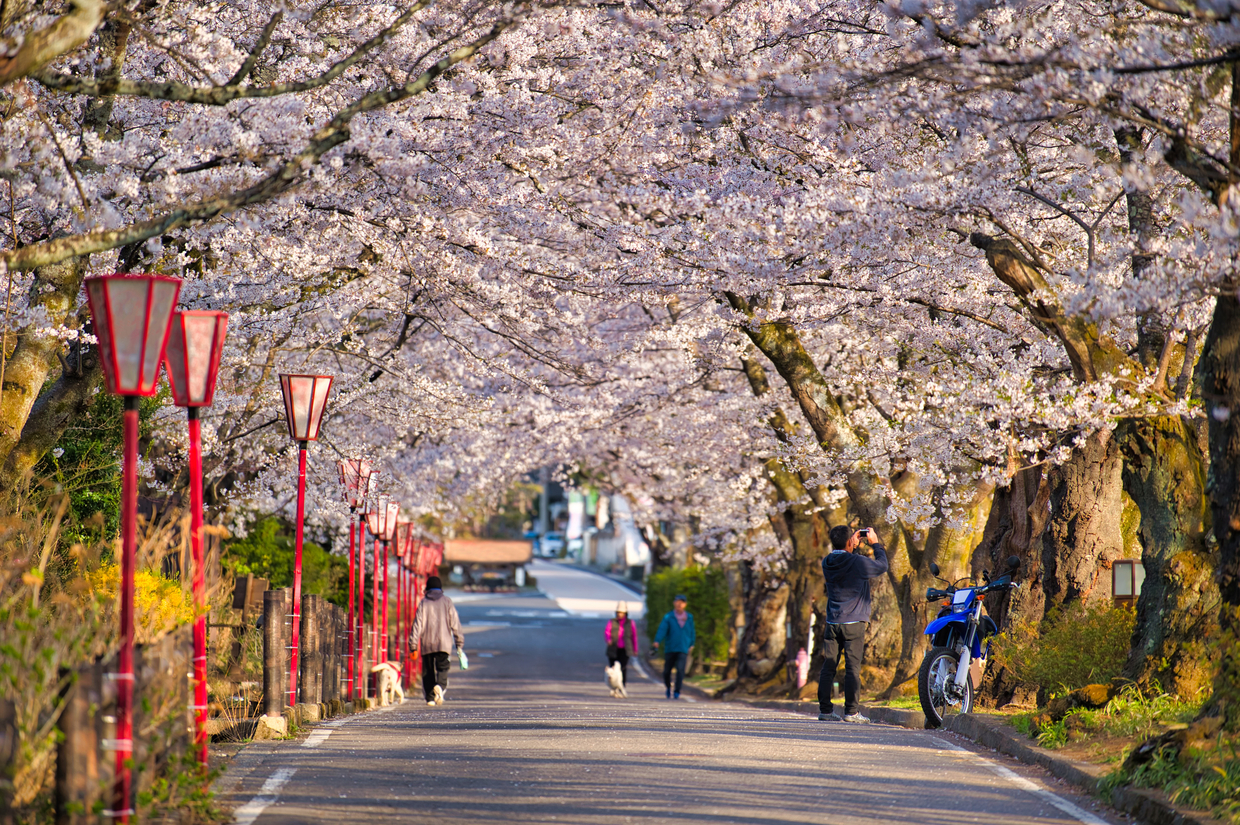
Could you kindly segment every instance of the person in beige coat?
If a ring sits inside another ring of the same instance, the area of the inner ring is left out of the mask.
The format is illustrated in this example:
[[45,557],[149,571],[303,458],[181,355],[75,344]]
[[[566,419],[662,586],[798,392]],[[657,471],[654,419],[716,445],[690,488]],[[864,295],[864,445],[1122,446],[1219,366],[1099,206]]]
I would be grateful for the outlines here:
[[420,650],[422,663],[422,685],[428,706],[442,705],[448,682],[447,676],[450,666],[450,654],[454,641],[458,652],[463,652],[464,637],[457,611],[451,599],[444,595],[441,580],[437,575],[427,578],[427,592],[419,607],[410,634],[410,644],[411,652]]

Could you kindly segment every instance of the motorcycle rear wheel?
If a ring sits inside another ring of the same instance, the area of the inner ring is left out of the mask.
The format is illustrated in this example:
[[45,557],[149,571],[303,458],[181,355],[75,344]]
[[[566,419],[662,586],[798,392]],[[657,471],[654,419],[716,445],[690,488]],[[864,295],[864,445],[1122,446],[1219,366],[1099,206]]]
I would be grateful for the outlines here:
[[970,676],[966,678],[963,697],[954,700],[947,693],[947,683],[954,681],[959,657],[955,650],[945,647],[934,647],[927,653],[921,665],[918,676],[918,690],[920,702],[926,718],[926,728],[935,729],[942,727],[947,718],[962,713],[970,713],[972,706],[974,687]]

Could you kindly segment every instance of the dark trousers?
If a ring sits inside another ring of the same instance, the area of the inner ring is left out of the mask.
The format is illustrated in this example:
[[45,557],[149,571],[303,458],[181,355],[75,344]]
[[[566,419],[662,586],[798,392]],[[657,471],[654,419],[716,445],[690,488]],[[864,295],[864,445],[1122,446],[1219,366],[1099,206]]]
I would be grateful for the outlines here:
[[687,660],[688,652],[675,652],[665,651],[665,659],[663,673],[664,684],[668,690],[672,690],[672,672],[674,667],[676,672],[674,688],[674,693],[678,695],[681,690]]
[[818,696],[820,711],[824,713],[833,713],[833,687],[842,652],[845,662],[845,673],[843,685],[845,716],[859,712],[859,670],[863,654],[865,633],[868,625],[865,621],[844,624],[828,624],[825,628],[823,649],[824,660],[819,677]]
[[434,652],[422,654],[422,685],[426,701],[433,700],[433,690],[436,684],[446,691],[448,684],[448,673],[450,666],[449,652]]
[[622,675],[622,684],[627,685],[627,664],[629,660],[629,654],[625,648],[610,648],[608,651],[608,663],[609,667],[619,661]]

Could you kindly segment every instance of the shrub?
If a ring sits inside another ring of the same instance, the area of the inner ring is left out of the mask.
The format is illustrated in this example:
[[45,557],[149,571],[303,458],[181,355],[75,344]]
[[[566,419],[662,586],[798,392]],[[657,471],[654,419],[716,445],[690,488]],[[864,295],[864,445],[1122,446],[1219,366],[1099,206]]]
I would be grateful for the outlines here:
[[1020,682],[1060,695],[1092,683],[1107,682],[1119,675],[1126,660],[1135,622],[1135,612],[1129,608],[1103,605],[1089,607],[1076,603],[1066,609],[1050,614],[1040,626],[1019,623],[996,639],[994,654],[996,663],[1008,668]]
[[[293,581],[295,538],[292,530],[280,519],[274,516],[266,516],[252,524],[246,538],[225,542],[222,558],[223,566],[236,576],[252,575],[267,579],[271,588],[291,587]],[[303,542],[302,589],[304,594],[322,595],[331,602],[342,607],[348,604],[348,557],[334,555],[313,542]],[[373,569],[368,566],[367,577],[368,583]]]
[[652,641],[663,616],[672,609],[672,599],[678,593],[683,593],[689,600],[688,610],[694,616],[697,639],[695,650],[696,657],[703,660],[720,660],[727,657],[729,640],[728,625],[730,610],[726,578],[722,570],[716,567],[690,567],[683,569],[663,569],[651,575],[646,582],[646,627],[648,636]]

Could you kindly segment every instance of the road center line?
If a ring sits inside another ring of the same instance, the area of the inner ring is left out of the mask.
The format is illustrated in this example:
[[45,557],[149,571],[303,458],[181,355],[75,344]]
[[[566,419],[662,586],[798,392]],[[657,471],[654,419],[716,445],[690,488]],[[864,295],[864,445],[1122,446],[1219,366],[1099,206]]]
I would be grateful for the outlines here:
[[302,744],[302,747],[313,748],[321,744],[339,727],[344,723],[344,720],[336,720],[324,724],[312,731],[307,738]]
[[977,761],[997,775],[1023,790],[1036,796],[1085,825],[1109,825],[1106,821],[1052,792],[1021,776],[1004,766],[991,761],[973,752],[948,741],[932,736],[933,740],[947,749],[965,754]]
[[297,768],[279,768],[263,784],[258,794],[248,802],[234,812],[235,825],[250,825],[272,804],[277,800],[280,790],[291,778],[296,773]]

